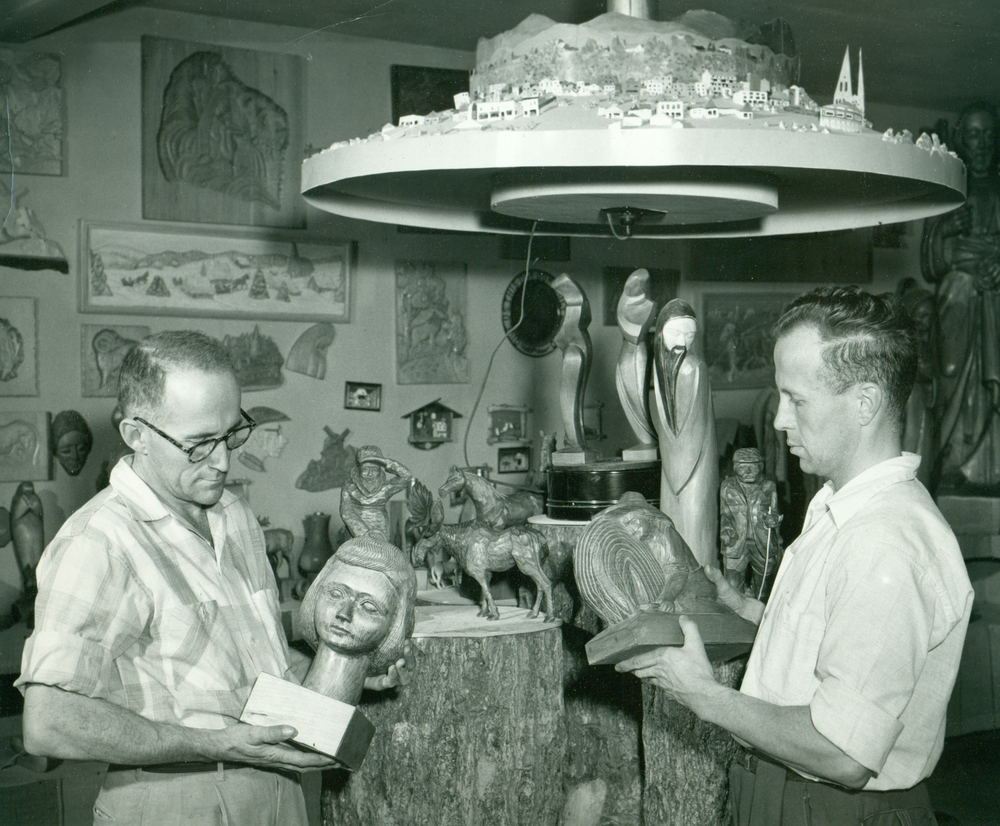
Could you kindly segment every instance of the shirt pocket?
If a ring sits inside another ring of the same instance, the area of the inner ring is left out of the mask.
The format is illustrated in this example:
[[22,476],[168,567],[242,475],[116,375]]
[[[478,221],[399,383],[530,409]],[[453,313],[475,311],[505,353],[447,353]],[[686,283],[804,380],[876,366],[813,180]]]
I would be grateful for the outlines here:
[[816,667],[826,628],[822,615],[814,612],[805,604],[783,595],[777,604],[771,606],[766,627],[758,634],[755,646],[764,643],[764,656],[760,676],[760,683],[785,704],[793,705],[808,704],[817,687]]
[[147,657],[152,660],[158,657],[164,671],[163,677],[166,684],[177,689],[192,688],[203,690],[231,690],[240,669],[232,637],[221,621],[219,605],[214,599],[196,603],[176,605],[164,611],[153,629],[153,650],[147,650]]
[[267,659],[273,662],[263,661],[265,654],[260,648],[258,652],[262,659],[261,669],[282,677],[286,663],[285,651],[287,646],[286,632],[282,622],[282,613],[275,589],[269,588],[264,588],[253,593],[251,599],[259,621],[259,626],[266,638],[267,645],[270,655]]

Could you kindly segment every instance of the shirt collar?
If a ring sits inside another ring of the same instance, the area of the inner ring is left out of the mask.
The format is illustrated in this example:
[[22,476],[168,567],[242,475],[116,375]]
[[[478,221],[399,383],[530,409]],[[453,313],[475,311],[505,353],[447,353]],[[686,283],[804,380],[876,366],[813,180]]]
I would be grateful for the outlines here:
[[828,509],[836,525],[840,527],[847,521],[868,501],[875,495],[891,485],[914,479],[921,460],[919,455],[905,452],[898,456],[881,462],[867,469],[849,481],[841,488],[835,491],[831,482],[827,482],[814,497],[809,507],[810,516],[815,509]]
[[[132,466],[133,455],[127,455],[119,460],[110,474],[110,485],[124,503],[131,516],[138,521],[147,522],[154,522],[172,515],[159,497],[135,471]],[[239,498],[229,490],[224,490],[220,501],[209,509],[209,514],[220,514]]]

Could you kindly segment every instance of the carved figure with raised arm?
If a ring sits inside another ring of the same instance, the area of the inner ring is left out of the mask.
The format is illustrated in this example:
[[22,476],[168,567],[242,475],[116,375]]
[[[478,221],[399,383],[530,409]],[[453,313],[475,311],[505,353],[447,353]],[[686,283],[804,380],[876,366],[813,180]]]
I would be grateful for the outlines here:
[[340,513],[342,520],[353,536],[358,537],[368,533],[387,539],[389,534],[387,503],[392,496],[408,487],[412,478],[411,472],[399,462],[384,457],[379,447],[368,445],[358,449],[356,457],[357,467],[352,470],[349,479],[342,488]]

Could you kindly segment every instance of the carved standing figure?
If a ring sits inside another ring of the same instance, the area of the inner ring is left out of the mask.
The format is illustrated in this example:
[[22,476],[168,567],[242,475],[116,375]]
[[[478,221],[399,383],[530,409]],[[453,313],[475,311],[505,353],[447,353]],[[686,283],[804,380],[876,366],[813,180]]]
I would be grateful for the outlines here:
[[654,422],[658,435],[662,467],[661,476],[660,509],[669,516],[701,565],[714,563],[717,557],[716,534],[718,507],[718,454],[715,419],[707,364],[690,349],[698,328],[693,308],[682,299],[673,299],[660,311],[656,326],[654,376],[655,415]]
[[648,353],[647,337],[656,316],[656,304],[648,297],[649,273],[644,269],[637,269],[626,280],[617,309],[617,319],[623,338],[616,367],[616,386],[619,399],[630,425],[638,440],[638,445],[623,452],[623,459],[656,459],[655,434],[650,415],[649,402],[650,368]]
[[[387,502],[392,496],[408,487],[412,478],[411,472],[399,462],[383,457],[381,450],[375,446],[367,445],[358,449],[356,457],[357,467],[351,471],[350,477],[342,489],[340,515],[345,525],[355,537],[370,533],[388,541],[389,532]],[[387,472],[393,474],[393,479],[387,479]]]
[[1000,281],[1000,182],[997,175],[997,112],[990,103],[974,103],[961,112],[956,126],[954,147],[967,166],[967,201],[963,207],[926,222],[922,247],[922,268],[925,279],[937,285],[941,392],[939,421],[941,484],[953,488],[965,482],[988,486],[1000,482]]
[[914,278],[906,278],[899,285],[896,291],[907,314],[913,319],[918,335],[919,344],[917,377],[906,407],[901,449],[921,456],[921,462],[916,476],[932,493],[936,490],[937,480],[935,464],[938,440],[935,407],[938,394],[936,309],[933,293],[919,286]]
[[308,590],[300,607],[299,624],[303,636],[317,651],[302,686],[355,706],[360,698],[366,677],[382,674],[402,656],[404,645],[412,633],[417,586],[414,571],[402,551],[382,538],[371,534],[346,541],[328,561]]
[[745,591],[749,585],[751,595],[762,600],[769,590],[781,559],[782,548],[778,528],[781,522],[775,481],[765,478],[763,455],[755,448],[742,448],[734,452],[733,459],[734,476],[725,477],[720,486],[720,538],[723,568],[727,580],[738,590]]

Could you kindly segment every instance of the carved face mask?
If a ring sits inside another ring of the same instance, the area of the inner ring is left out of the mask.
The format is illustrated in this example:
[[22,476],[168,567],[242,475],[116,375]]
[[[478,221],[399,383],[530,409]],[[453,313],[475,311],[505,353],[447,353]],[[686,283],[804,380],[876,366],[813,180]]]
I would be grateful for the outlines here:
[[72,476],[78,475],[83,468],[91,448],[91,441],[85,434],[79,431],[69,431],[59,438],[55,453],[57,459],[65,471]]

